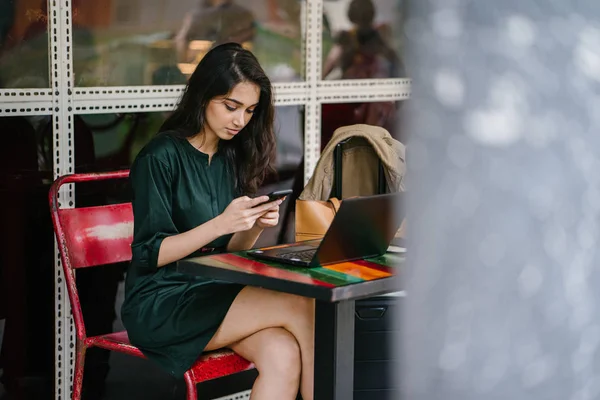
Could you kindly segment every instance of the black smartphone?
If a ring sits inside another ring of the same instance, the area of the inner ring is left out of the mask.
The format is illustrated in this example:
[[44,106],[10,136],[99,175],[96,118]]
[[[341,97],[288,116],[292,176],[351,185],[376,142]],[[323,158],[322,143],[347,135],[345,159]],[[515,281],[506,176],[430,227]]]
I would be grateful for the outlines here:
[[280,199],[293,193],[293,189],[286,189],[284,190],[274,191],[266,195],[269,197],[268,203],[269,202],[270,202]]

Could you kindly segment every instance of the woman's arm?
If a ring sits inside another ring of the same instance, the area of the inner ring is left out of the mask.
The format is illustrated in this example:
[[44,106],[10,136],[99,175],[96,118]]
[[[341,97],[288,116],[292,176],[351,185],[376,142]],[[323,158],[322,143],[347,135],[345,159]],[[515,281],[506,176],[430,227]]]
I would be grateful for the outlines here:
[[278,208],[281,200],[265,203],[268,199],[267,195],[252,199],[244,196],[233,200],[223,213],[201,225],[186,232],[166,237],[162,242],[158,253],[157,268],[179,260],[191,254],[219,237],[233,233],[234,234],[227,247],[227,251],[233,251],[247,249],[253,246],[262,231],[260,227],[255,225],[256,221],[271,210]]
[[227,246],[227,251],[231,252],[245,250],[252,248],[262,233],[263,229],[255,225],[249,230],[237,233],[233,235]]
[[184,258],[214,240],[223,235],[220,230],[217,218],[215,218],[186,232],[167,237],[161,243],[158,255],[157,267],[161,267]]
[[230,241],[227,247],[227,251],[237,251],[246,250],[252,248],[264,229],[274,227],[279,223],[279,205],[285,198],[272,203],[273,205],[270,209],[259,217],[252,228],[246,231],[235,234]]

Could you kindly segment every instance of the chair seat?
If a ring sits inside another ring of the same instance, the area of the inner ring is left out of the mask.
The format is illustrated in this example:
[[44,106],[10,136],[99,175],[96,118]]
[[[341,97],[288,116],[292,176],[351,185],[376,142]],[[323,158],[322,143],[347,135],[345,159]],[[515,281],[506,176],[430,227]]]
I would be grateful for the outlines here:
[[[231,374],[248,370],[254,368],[253,364],[239,355],[228,349],[220,349],[220,350],[202,353],[201,355],[188,371],[192,376],[193,380],[197,383]],[[127,331],[121,331],[103,335],[86,338],[86,345],[89,347],[98,347],[131,355],[142,358],[146,358],[140,350],[129,342]]]

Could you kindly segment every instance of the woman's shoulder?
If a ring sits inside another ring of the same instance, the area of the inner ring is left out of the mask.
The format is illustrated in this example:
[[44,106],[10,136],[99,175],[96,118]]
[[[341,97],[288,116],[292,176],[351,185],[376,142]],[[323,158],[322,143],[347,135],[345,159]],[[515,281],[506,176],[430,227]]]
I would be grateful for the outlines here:
[[132,164],[131,169],[132,175],[140,168],[147,168],[150,164],[155,166],[151,168],[158,168],[167,170],[171,173],[176,173],[181,158],[183,142],[184,139],[178,136],[177,132],[169,131],[165,131],[159,133],[154,137],[140,150]]
[[156,158],[162,161],[167,161],[174,156],[178,156],[180,152],[180,148],[182,140],[175,131],[165,131],[159,133],[154,137],[141,149],[136,158],[148,157],[148,156]]

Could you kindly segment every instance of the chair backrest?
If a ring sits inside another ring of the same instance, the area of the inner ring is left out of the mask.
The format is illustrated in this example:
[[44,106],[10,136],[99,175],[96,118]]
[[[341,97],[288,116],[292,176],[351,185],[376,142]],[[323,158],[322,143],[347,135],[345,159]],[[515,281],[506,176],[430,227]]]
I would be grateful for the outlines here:
[[133,219],[131,202],[122,204],[92,207],[87,207],[58,210],[58,219],[62,227],[63,243],[70,262],[70,268],[82,268],[127,261],[131,259],[131,245],[133,234]]
[[[338,143],[334,149],[334,178],[332,189],[331,196],[341,199],[358,196],[367,196],[387,193],[387,183],[385,179],[385,172],[381,160],[375,150],[366,139],[359,137],[350,137]],[[343,162],[345,157],[351,162]]]
[[52,184],[49,194],[50,209],[59,251],[79,340],[85,339],[85,329],[75,279],[75,269],[109,264],[131,260],[131,245],[133,237],[133,215],[131,203],[73,208],[61,208],[58,196],[60,189],[64,184],[129,178],[129,170],[115,172],[67,175],[59,178]]

